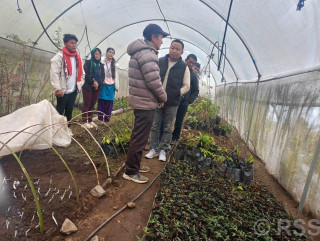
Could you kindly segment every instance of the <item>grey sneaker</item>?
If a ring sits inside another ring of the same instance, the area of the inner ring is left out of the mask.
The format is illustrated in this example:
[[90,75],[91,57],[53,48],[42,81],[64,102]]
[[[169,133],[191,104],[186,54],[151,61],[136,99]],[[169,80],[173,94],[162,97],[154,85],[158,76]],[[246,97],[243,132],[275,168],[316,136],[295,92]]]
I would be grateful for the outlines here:
[[148,182],[148,178],[144,176],[139,173],[132,175],[128,175],[124,173],[123,176],[124,179],[133,181],[134,182],[139,183],[143,184],[141,183],[146,183]]
[[160,154],[154,150],[156,149],[152,149],[148,152],[150,153],[148,153],[144,156],[149,159],[151,159],[158,156]]
[[145,173],[150,171],[150,168],[146,166],[140,165],[140,170],[138,171],[143,172]]
[[159,160],[165,162],[166,160],[166,152],[163,150],[160,151]]

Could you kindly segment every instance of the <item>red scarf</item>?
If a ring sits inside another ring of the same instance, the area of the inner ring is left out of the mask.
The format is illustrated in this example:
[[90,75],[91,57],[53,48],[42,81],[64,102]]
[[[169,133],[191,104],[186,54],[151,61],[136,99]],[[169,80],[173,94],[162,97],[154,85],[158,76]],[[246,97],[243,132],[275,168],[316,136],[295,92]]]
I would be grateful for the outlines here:
[[82,71],[82,62],[80,57],[77,51],[72,53],[65,47],[62,48],[64,58],[66,61],[68,75],[72,75],[72,67],[70,59],[71,56],[76,56],[78,73],[77,77],[77,81],[79,82],[81,81]]

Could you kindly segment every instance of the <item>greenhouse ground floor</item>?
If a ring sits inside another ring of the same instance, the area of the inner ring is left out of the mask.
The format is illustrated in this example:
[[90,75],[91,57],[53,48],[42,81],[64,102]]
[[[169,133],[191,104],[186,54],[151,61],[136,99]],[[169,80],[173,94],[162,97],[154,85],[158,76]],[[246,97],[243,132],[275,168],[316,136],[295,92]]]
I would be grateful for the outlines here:
[[[95,173],[89,161],[83,161],[85,154],[81,154],[77,148],[77,144],[73,141],[69,148],[57,148],[58,152],[67,160],[79,187],[80,193],[79,203],[75,200],[75,192],[69,175],[65,167],[51,150],[35,151],[23,151],[21,159],[33,180],[38,193],[44,221],[44,235],[39,233],[39,227],[35,228],[38,222],[33,216],[37,212],[29,210],[35,210],[32,194],[22,191],[26,184],[26,180],[23,176],[19,167],[12,156],[3,157],[0,161],[6,175],[8,185],[15,180],[21,182],[17,185],[14,195],[11,199],[11,206],[2,210],[0,233],[10,241],[15,235],[22,240],[67,240],[71,241],[84,240],[105,221],[121,209],[129,202],[138,196],[157,176],[167,164],[159,161],[157,157],[149,160],[143,157],[142,164],[150,167],[151,171],[145,174],[149,179],[149,184],[138,184],[125,180],[121,177],[123,172],[124,155],[120,154],[118,159],[109,159],[109,165],[111,172],[112,182],[107,182],[106,167],[104,159],[94,143],[84,129],[78,125],[72,125],[72,129],[75,139],[84,145],[95,163],[99,176],[100,183],[106,191],[106,195],[98,199],[91,196],[90,191],[96,184],[97,180]],[[143,238],[155,204],[155,199],[162,181],[160,176],[149,189],[144,192],[135,202],[136,207],[132,209],[126,209],[112,219],[96,234],[100,240],[139,240]],[[254,184],[264,186],[284,208],[292,216],[291,220],[295,218],[298,205],[266,170],[261,160],[254,156]],[[234,128],[229,136],[213,136],[216,144],[231,150],[237,147],[244,156],[252,155],[241,139],[237,131]],[[59,232],[61,225],[66,218],[70,219],[76,226],[78,231],[69,235],[64,235]],[[309,215],[304,213],[301,218],[302,223],[307,223],[313,218]],[[93,135],[101,135],[99,128],[107,130],[104,126],[100,126],[97,130],[91,129]],[[309,236],[309,240],[320,240],[320,235],[314,236]],[[191,132],[199,132],[183,129],[184,137]],[[20,219],[19,215],[24,211],[25,215]],[[60,194],[52,195],[60,190]],[[21,194],[26,199],[19,198]],[[25,232],[30,228],[26,237]],[[306,226],[306,232],[310,228]],[[282,238],[278,240],[288,240]]]

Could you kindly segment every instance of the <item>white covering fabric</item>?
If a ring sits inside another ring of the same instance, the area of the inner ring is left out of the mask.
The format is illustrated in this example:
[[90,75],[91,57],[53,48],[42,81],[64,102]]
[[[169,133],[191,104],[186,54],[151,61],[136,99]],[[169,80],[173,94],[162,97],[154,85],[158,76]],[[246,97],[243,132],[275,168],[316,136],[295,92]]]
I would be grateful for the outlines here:
[[[68,130],[66,117],[60,115],[48,100],[42,100],[41,102],[21,108],[14,112],[6,116],[0,118],[0,141],[6,144],[11,138],[12,140],[7,144],[13,152],[18,152],[27,149],[33,149],[40,150],[49,148],[53,145],[64,147],[68,147],[71,142],[71,137],[67,134]],[[10,154],[12,153],[0,143],[0,157]],[[23,133],[18,133],[19,131],[23,131]],[[37,134],[36,135],[32,137],[33,134]]]

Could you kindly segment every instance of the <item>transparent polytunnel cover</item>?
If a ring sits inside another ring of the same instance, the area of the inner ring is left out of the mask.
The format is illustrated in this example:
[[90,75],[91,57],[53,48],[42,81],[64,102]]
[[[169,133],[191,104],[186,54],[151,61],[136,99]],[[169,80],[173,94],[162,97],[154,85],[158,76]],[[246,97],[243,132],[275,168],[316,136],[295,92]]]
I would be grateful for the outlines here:
[[[45,34],[39,20],[41,20],[51,39],[56,43],[62,42],[62,34],[67,33],[73,33],[79,38],[79,51],[82,58],[86,58],[92,48],[98,47],[105,51],[107,47],[113,47],[116,51],[115,59],[118,59],[119,68],[126,69],[128,65],[127,46],[133,39],[142,38],[142,32],[145,26],[150,23],[157,23],[174,38],[179,38],[186,42],[184,58],[189,52],[197,55],[203,71],[210,71],[210,75],[215,77],[210,83],[220,85],[225,82],[246,81],[256,81],[260,75],[261,79],[297,71],[303,71],[314,68],[318,68],[320,64],[320,18],[319,14],[320,6],[320,1],[316,0],[301,1],[305,4],[301,10],[297,12],[297,4],[302,0],[233,0],[225,41],[220,70],[217,69],[225,31],[226,22],[231,1],[223,0],[119,0],[115,1],[107,0],[16,0],[1,0],[0,16],[1,20],[0,37],[5,38],[16,35],[23,41],[30,41],[30,47],[34,42],[36,48],[56,52],[57,48]],[[160,56],[166,55],[172,39],[165,40],[160,52]]]

